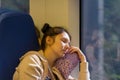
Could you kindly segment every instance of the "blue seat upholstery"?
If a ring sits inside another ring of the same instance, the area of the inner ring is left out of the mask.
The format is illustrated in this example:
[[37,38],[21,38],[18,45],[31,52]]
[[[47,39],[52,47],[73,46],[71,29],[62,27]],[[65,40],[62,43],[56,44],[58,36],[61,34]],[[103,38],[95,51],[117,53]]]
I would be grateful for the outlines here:
[[5,9],[0,9],[0,80],[12,80],[13,74],[15,70],[15,69],[19,62],[19,58],[25,53],[30,50],[37,50],[39,49],[39,45],[35,30],[34,23],[31,16],[29,14],[21,12],[13,11]]

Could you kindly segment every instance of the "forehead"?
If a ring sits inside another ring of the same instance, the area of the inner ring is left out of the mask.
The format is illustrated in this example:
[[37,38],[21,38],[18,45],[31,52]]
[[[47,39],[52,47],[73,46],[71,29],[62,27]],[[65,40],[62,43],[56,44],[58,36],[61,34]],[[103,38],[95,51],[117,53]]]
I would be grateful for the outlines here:
[[70,40],[70,39],[69,35],[65,32],[62,33],[56,36],[59,38],[63,38],[68,40],[69,42]]

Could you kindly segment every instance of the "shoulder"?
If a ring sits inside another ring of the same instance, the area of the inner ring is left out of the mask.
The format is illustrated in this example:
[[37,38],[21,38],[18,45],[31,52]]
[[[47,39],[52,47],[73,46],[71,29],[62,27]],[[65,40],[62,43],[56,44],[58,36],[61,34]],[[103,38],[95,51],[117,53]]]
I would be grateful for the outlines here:
[[43,56],[41,51],[37,52],[39,51],[30,51],[26,53],[25,52],[25,56],[24,54],[20,59],[21,64],[22,63],[31,64],[42,65],[44,61],[45,62],[46,61],[47,62],[44,56]]
[[43,59],[41,60],[45,59],[46,60],[42,54],[42,51],[29,51],[23,55],[20,59],[22,62],[22,60],[27,58],[30,59],[41,59],[39,60]]
[[17,72],[21,72],[20,71],[22,72],[31,73],[35,72],[33,73],[37,73],[36,70],[41,71],[39,72],[43,72],[45,66],[46,67],[45,63],[44,65],[45,61],[43,59],[42,55],[38,53],[40,52],[36,51],[30,51],[28,52],[24,55],[21,57],[19,65],[16,67]]
[[37,78],[37,76],[41,77],[42,74],[43,76],[44,66],[45,66],[44,63],[43,59],[41,59],[42,56],[38,53],[40,52],[34,51],[30,51],[28,52],[24,55],[21,57],[20,62],[16,69],[16,73],[14,74],[19,74],[16,76],[21,76],[22,79],[22,76],[27,77],[31,77],[32,79],[32,76],[36,75]]

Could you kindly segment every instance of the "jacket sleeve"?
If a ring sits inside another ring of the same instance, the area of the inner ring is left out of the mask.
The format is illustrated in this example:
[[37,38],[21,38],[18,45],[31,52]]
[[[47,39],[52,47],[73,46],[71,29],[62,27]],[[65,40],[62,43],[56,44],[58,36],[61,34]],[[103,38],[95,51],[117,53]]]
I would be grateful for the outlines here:
[[88,62],[84,62],[80,63],[80,70],[78,80],[90,80],[90,74],[88,68]]
[[17,76],[18,80],[42,80],[43,76],[43,71],[44,73],[43,68],[42,61],[40,60],[38,56],[34,55],[29,55],[31,56],[25,56],[23,60],[21,62],[18,67],[17,73],[18,75],[17,74],[18,78]]

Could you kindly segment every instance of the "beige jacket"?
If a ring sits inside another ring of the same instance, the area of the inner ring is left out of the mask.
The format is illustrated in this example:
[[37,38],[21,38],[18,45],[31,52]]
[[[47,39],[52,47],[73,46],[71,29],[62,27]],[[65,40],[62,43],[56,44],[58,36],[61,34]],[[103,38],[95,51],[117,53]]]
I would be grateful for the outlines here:
[[[53,75],[53,73],[56,74],[59,79],[60,80],[65,80],[60,73],[54,66],[51,71],[50,67],[49,69],[49,65],[47,61],[43,55],[42,56],[43,52],[41,50],[40,52],[34,51],[29,51],[29,52],[25,54],[25,55],[21,57],[20,61],[21,61],[17,68],[16,69],[16,70],[13,76],[13,80],[47,80],[46,77],[51,77],[51,80],[57,80]],[[90,78],[88,68],[88,63],[86,62],[82,63],[80,65],[80,70],[79,79],[77,80],[90,80]],[[76,80],[71,78],[70,78],[69,80]]]

